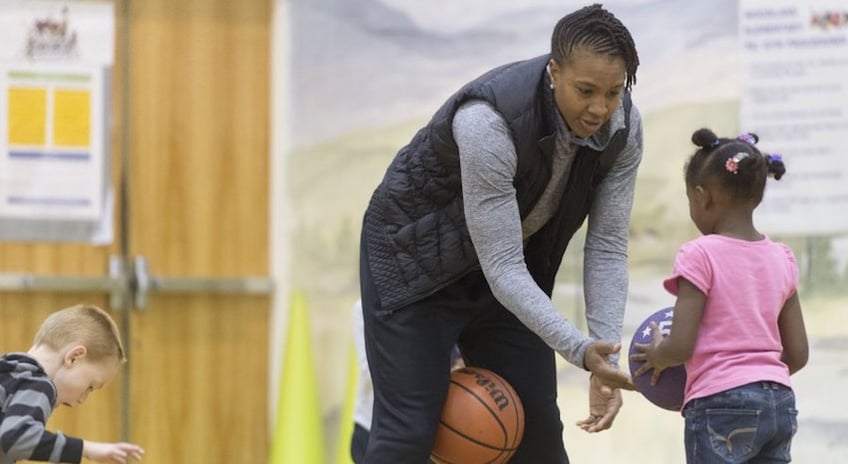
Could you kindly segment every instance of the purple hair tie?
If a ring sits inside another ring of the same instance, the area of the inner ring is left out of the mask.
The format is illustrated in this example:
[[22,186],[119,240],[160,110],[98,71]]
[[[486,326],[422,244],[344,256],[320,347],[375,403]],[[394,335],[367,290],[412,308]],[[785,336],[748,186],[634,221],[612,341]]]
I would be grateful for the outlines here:
[[737,138],[737,140],[745,142],[751,145],[755,145],[757,142],[757,140],[752,134],[748,133],[741,133]]
[[782,156],[779,154],[775,153],[767,155],[769,160],[767,161],[772,162],[782,162]]

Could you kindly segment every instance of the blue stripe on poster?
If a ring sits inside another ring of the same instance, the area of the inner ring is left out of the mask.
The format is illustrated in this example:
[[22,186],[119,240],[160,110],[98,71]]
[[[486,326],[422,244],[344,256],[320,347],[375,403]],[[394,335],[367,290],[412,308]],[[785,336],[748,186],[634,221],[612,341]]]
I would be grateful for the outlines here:
[[63,206],[85,207],[90,205],[90,201],[88,198],[80,197],[35,197],[13,196],[8,196],[6,201],[10,204],[25,205]]
[[23,151],[9,151],[9,157],[13,159],[45,159],[63,161],[89,161],[91,157],[90,153],[81,152],[73,153],[61,152],[63,153],[55,152]]

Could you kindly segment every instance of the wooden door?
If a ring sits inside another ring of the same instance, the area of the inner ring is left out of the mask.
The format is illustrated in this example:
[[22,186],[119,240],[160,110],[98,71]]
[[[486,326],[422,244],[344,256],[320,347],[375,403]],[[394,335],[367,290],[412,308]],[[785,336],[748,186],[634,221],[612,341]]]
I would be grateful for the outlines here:
[[[115,245],[0,243],[0,273],[99,278],[107,275],[110,256],[145,257],[154,277],[252,277],[269,275],[268,198],[271,0],[124,0],[116,3],[118,45],[113,79],[112,184],[121,191],[121,167],[128,169],[127,199],[125,228],[116,220]],[[144,309],[121,309],[111,311],[124,330],[129,361],[117,380],[91,397],[82,408],[58,410],[47,425],[90,440],[113,441],[126,438],[146,448],[146,463],[260,463],[268,461],[268,368],[270,297],[193,293],[176,295],[151,293]],[[91,293],[53,293],[43,292],[0,292],[0,352],[28,350],[40,322],[54,310],[85,301],[109,309],[109,296]]]
[[[130,2],[125,17],[129,27],[129,52],[128,57],[130,110],[127,123],[130,166],[129,253],[146,257],[153,275],[161,277],[230,277],[267,276],[269,272],[268,230],[271,0],[140,0]],[[268,368],[270,297],[196,294],[168,295],[152,293],[146,308],[131,313],[130,437],[147,449],[145,461],[160,463],[263,463],[268,456]]]

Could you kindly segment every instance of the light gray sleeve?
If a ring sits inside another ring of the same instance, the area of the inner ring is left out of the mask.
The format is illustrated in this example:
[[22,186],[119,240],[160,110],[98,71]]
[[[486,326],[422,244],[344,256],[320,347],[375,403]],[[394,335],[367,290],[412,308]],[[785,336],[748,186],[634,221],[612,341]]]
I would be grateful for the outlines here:
[[14,462],[21,460],[80,463],[83,445],[82,439],[67,436],[59,432],[54,433],[45,429],[45,422],[53,412],[52,397],[47,393],[53,391],[46,378],[30,378],[19,376],[17,385],[18,390],[10,394],[6,401],[6,411],[0,422],[0,462]]
[[515,315],[519,320],[568,361],[583,369],[583,357],[591,340],[583,334],[554,307],[552,301],[538,286],[527,269],[524,258],[520,215],[513,184],[517,163],[517,155],[506,123],[490,104],[479,101],[471,101],[462,105],[455,115],[453,123],[454,137],[459,149],[465,215],[469,231],[484,274],[497,300]]
[[[608,174],[600,184],[590,212],[584,254],[584,288],[587,321],[590,337],[618,344],[621,340],[622,325],[628,289],[627,254],[629,235],[629,225],[634,193],[637,170],[642,157],[642,129],[640,116],[635,106],[631,108],[630,129],[627,144]],[[617,364],[618,355],[610,359]]]

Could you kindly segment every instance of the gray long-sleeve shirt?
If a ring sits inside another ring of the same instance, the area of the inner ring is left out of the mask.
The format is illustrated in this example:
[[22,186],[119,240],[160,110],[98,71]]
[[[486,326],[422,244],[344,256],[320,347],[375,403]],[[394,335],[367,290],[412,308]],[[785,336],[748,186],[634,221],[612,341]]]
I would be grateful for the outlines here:
[[46,430],[45,425],[53,411],[57,393],[55,385],[35,359],[24,353],[8,353],[0,357],[0,464],[11,464],[21,460],[77,463],[81,462],[84,443],[81,439]]
[[588,229],[584,249],[584,289],[589,338],[557,310],[550,299],[534,281],[525,264],[523,250],[524,241],[543,226],[556,210],[573,160],[581,144],[599,150],[605,148],[614,133],[624,125],[624,112],[621,104],[612,117],[609,130],[602,130],[587,139],[580,139],[572,135],[560,118],[557,131],[551,181],[537,204],[522,224],[513,182],[517,167],[517,154],[504,118],[489,104],[476,99],[463,104],[453,119],[454,136],[459,149],[465,215],[469,231],[483,271],[495,297],[523,323],[569,362],[582,368],[585,351],[593,339],[618,343],[620,339],[628,285],[627,262],[628,230],[637,170],[642,154],[641,118],[635,106],[631,110],[629,135],[625,148],[598,188],[588,220]]

